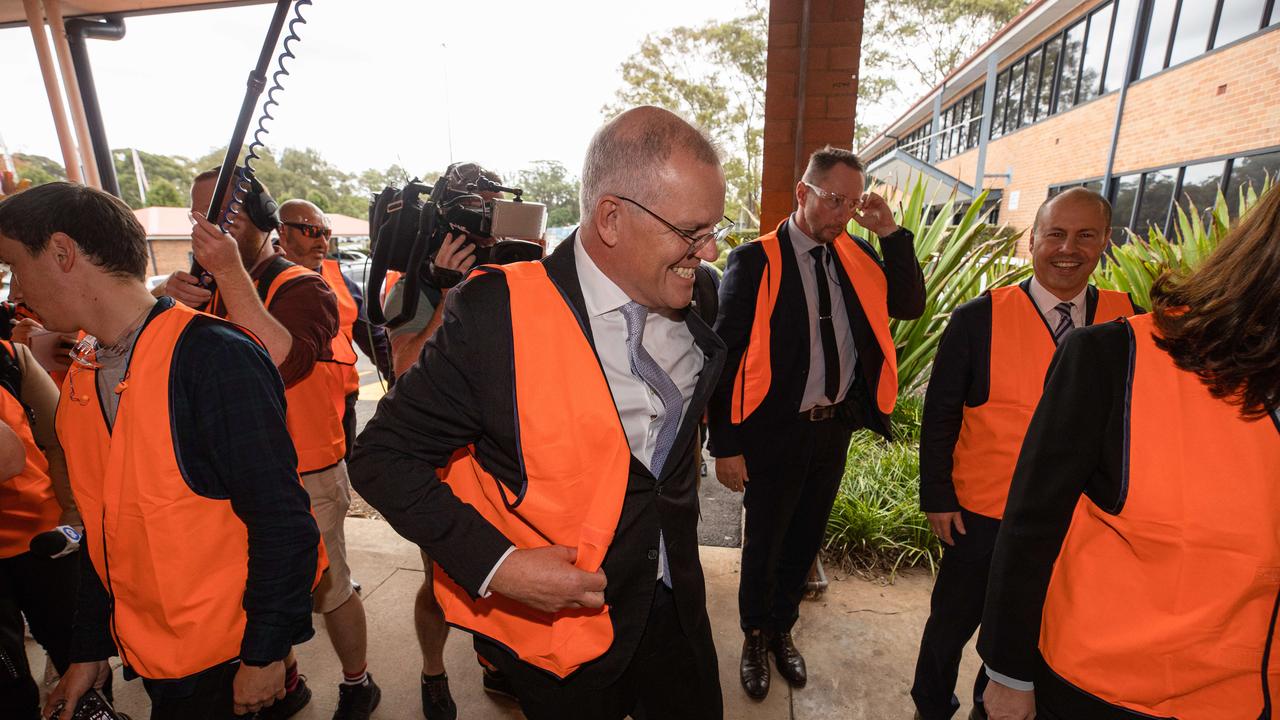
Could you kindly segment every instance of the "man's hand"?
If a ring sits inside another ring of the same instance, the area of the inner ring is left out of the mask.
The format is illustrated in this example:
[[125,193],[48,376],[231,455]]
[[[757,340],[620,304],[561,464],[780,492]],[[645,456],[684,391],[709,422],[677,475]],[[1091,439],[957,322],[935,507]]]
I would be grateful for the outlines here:
[[285,671],[283,659],[262,667],[257,667],[241,664],[233,680],[233,692],[234,712],[238,715],[246,715],[259,711],[285,696]]
[[984,704],[989,720],[1033,720],[1036,716],[1035,696],[1034,691],[1022,691],[1012,689],[993,680],[988,684],[983,696]]
[[42,713],[43,719],[58,718],[62,720],[69,720],[80,698],[91,689],[103,687],[111,673],[109,661],[103,660],[94,662],[72,663],[48,697]]
[[13,329],[13,340],[27,345],[40,366],[48,372],[67,370],[71,363],[70,351],[79,339],[76,334],[47,331],[36,321],[28,318],[19,322]]
[[743,492],[749,480],[744,457],[740,455],[716,458],[715,469],[717,480],[728,489],[734,492]]
[[196,261],[217,279],[228,273],[244,267],[237,242],[231,235],[223,231],[216,225],[210,222],[200,212],[193,212],[192,216],[195,222],[192,233],[192,247]]
[[190,307],[196,308],[204,305],[212,298],[212,293],[201,284],[199,280],[189,273],[182,271],[176,271],[160,284],[153,293],[159,296],[168,296]]
[[952,524],[961,535],[967,534],[964,525],[961,513],[957,511],[955,512],[925,513],[933,533],[949,546],[954,546],[952,531]]
[[44,328],[39,322],[32,318],[25,318],[15,321],[11,321],[12,326],[11,335],[11,341],[17,343],[26,345],[30,345],[30,340],[33,335],[44,332]]
[[436,266],[443,269],[453,270],[464,275],[470,270],[475,263],[475,244],[467,241],[467,236],[463,233],[455,234],[446,234],[433,260]]
[[508,555],[498,568],[490,582],[489,589],[541,611],[552,613],[567,609],[603,607],[606,578],[603,570],[588,573],[576,567],[576,549],[564,546],[549,546],[535,549],[519,549]]
[[881,237],[891,234],[896,231],[899,227],[887,202],[878,193],[870,192],[863,195],[863,202],[859,210],[854,213],[854,219],[861,226]]

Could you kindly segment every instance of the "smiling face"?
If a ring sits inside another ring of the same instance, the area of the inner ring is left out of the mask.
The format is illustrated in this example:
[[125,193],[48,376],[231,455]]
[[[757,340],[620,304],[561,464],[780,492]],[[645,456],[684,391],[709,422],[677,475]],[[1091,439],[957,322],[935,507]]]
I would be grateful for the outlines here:
[[[719,254],[716,244],[711,241],[691,257],[689,242],[647,212],[629,203],[619,202],[613,226],[616,243],[611,250],[610,276],[633,300],[654,310],[681,309],[690,305],[694,283],[694,271],[701,261],[713,262]],[[688,152],[673,152],[671,157],[658,173],[653,187],[661,189],[645,205],[653,213],[688,235],[698,237],[712,231],[722,219],[724,210],[725,180],[720,167],[701,161]]]
[[1033,229],[1030,248],[1035,278],[1061,300],[1070,300],[1083,291],[1109,242],[1111,231],[1105,206],[1095,197],[1084,194],[1064,194],[1053,199],[1040,209]]

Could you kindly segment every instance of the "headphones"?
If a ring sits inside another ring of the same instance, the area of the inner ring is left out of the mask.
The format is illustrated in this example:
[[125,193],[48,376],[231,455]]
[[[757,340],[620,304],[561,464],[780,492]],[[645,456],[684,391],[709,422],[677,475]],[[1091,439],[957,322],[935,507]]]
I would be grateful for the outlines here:
[[278,229],[280,222],[278,214],[279,205],[253,175],[249,177],[250,188],[249,192],[245,194],[240,207],[253,224],[260,230],[267,232]]

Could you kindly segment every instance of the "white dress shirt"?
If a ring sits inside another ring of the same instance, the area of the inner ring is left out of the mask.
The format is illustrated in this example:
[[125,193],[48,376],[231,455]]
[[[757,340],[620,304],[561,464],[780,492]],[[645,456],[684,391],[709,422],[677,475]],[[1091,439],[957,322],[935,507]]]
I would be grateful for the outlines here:
[[[655,444],[666,413],[659,395],[640,378],[632,373],[627,345],[627,324],[620,308],[632,299],[597,267],[578,239],[574,238],[575,263],[595,348],[632,453],[649,468]],[[647,315],[641,344],[673,381],[683,397],[681,419],[688,410],[705,359],[683,319],[668,316],[651,310]],[[487,596],[489,583],[499,567],[515,548],[511,547],[496,563],[480,588],[480,596]],[[664,576],[665,547],[659,539],[663,552],[658,572],[659,580]]]
[[[1064,301],[1047,289],[1033,276],[1031,280],[1029,289],[1032,300],[1050,328],[1056,328],[1061,316],[1056,310],[1056,306]],[[1087,286],[1068,302],[1072,303],[1071,316],[1075,328],[1086,326],[1086,317],[1087,311],[1086,302]]]
[[819,325],[817,276],[811,250],[820,244],[800,230],[793,214],[788,225],[806,300],[810,338],[809,369],[799,410],[804,412],[816,407],[838,403],[845,398],[852,384],[857,353],[838,274],[834,264],[839,262],[832,245],[828,245],[826,275],[831,301],[831,316],[839,357],[841,379],[838,394],[834,401],[827,399],[825,391],[825,362]]

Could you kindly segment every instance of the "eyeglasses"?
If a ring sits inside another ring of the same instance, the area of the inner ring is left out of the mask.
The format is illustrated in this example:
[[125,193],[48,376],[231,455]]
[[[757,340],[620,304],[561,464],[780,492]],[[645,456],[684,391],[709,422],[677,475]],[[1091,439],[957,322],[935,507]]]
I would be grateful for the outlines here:
[[304,223],[290,222],[283,222],[280,224],[299,230],[305,237],[314,239],[323,237],[327,238],[331,236],[332,231],[331,228]]
[[805,181],[802,181],[805,186],[815,193],[826,208],[832,210],[836,210],[846,208],[851,212],[856,213],[861,207],[863,203],[862,198],[857,198],[851,199],[841,194],[832,192],[825,190]]
[[678,228],[637,201],[621,195],[614,195],[619,199],[632,204],[639,208],[657,220],[688,243],[689,247],[687,255],[691,257],[695,255],[711,242],[720,242],[729,237],[736,228],[736,224],[728,218],[724,217],[725,224],[718,226],[710,232],[695,236]]

